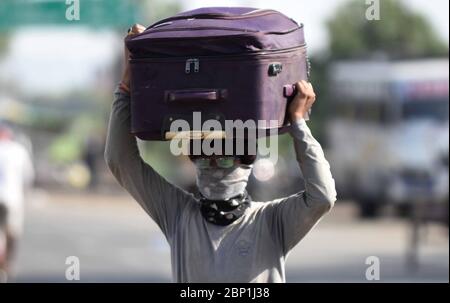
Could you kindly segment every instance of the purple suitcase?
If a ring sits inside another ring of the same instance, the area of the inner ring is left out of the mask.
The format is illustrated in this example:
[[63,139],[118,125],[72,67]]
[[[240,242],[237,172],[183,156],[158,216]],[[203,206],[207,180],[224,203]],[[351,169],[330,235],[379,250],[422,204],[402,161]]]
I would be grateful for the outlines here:
[[285,115],[287,104],[294,94],[292,86],[296,81],[308,79],[309,68],[304,38],[303,27],[288,17],[274,10],[234,7],[212,7],[188,11],[160,21],[150,26],[142,33],[127,39],[126,44],[130,51],[131,81],[131,131],[142,140],[170,140],[170,122],[180,118],[188,121],[192,130],[199,131],[199,127],[193,121],[193,112],[200,112],[202,122],[209,119],[218,120],[223,126],[225,120],[261,120],[266,121],[275,120],[277,129],[287,125]]

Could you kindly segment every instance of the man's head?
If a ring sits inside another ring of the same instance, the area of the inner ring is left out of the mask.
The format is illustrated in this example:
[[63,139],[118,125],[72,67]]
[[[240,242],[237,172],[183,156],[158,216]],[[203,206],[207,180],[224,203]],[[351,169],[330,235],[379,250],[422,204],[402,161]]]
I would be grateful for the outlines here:
[[[239,141],[233,140],[233,151],[227,154],[225,146],[227,142],[223,139],[220,143],[221,145],[220,152],[206,155],[203,150],[197,155],[194,153],[192,147],[189,157],[196,167],[197,174],[196,177],[196,184],[201,194],[206,198],[212,200],[227,200],[244,193],[252,169],[252,165],[256,158],[256,152],[250,154],[249,141]],[[240,153],[237,144],[244,144],[242,151]],[[211,144],[220,144],[217,141]]]

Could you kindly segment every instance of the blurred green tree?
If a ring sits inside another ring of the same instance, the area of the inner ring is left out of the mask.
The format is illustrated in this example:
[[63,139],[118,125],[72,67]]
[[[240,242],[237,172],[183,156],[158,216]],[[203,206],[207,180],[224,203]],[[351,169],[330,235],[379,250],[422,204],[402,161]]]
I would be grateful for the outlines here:
[[362,0],[353,0],[342,5],[336,12],[333,18],[328,21],[327,26],[330,39],[329,53],[332,59],[366,58],[381,54],[391,58],[410,58],[425,57],[448,56],[448,46],[440,40],[435,31],[426,18],[419,13],[411,10],[404,1],[392,0],[380,0],[380,20],[366,20],[366,11],[369,6]]

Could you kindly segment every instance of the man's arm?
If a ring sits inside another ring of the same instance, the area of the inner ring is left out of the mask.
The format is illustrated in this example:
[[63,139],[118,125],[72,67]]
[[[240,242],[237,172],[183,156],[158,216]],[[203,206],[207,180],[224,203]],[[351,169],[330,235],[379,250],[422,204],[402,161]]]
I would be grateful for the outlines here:
[[330,166],[324,155],[323,151],[320,144],[313,136],[305,120],[301,119],[293,123],[290,130],[290,133],[293,138],[296,157],[301,169],[305,183],[305,200],[306,204],[324,204],[325,209],[328,210],[333,206],[337,195],[335,188],[335,183],[330,170]]
[[293,138],[296,155],[296,157],[301,169],[305,183],[305,191],[277,201],[272,202],[268,206],[271,226],[275,240],[280,244],[285,254],[291,249],[312,229],[322,216],[332,208],[336,199],[335,183],[330,170],[330,166],[324,155],[323,151],[320,145],[312,135],[303,117],[315,101],[315,96],[313,92],[308,92],[308,87],[301,87],[297,86],[301,96],[295,99],[299,102],[290,108],[291,118],[291,126],[290,133]]
[[[192,196],[181,189],[171,184],[158,174],[154,169],[144,162],[140,156],[136,138],[130,132],[130,94],[123,89],[117,88],[114,94],[114,101],[112,106],[106,142],[105,155],[105,159],[109,168],[122,187],[124,187],[154,220],[169,239],[172,235],[179,216],[182,210],[192,200]],[[125,50],[125,68],[122,80],[122,83],[129,87],[129,77],[128,54]],[[143,30],[142,27],[134,26],[132,30],[139,32]]]
[[144,209],[160,227],[166,237],[170,237],[182,208],[187,206],[192,196],[181,189],[171,184],[162,177],[140,157],[139,151],[135,137],[130,132],[130,95],[117,89],[115,92],[115,99],[112,106],[106,142],[105,155],[105,159],[109,168],[121,186],[125,188]]

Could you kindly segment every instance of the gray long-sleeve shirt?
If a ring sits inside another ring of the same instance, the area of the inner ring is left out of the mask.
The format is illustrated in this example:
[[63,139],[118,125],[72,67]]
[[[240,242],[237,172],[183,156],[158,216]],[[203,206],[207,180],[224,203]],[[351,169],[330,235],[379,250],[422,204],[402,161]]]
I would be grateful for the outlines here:
[[121,186],[125,188],[157,224],[164,234],[170,246],[173,279],[177,282],[285,282],[285,261],[289,251],[314,227],[319,220],[334,204],[336,197],[334,181],[320,145],[313,137],[304,120],[299,121],[293,125],[291,131],[298,161],[304,177],[306,190],[294,195],[268,202],[252,202],[242,217],[227,226],[220,226],[209,223],[202,217],[199,203],[195,197],[167,181],[141,159],[135,137],[130,134],[130,96],[117,89],[111,112],[105,154],[106,162]]

